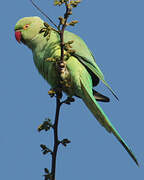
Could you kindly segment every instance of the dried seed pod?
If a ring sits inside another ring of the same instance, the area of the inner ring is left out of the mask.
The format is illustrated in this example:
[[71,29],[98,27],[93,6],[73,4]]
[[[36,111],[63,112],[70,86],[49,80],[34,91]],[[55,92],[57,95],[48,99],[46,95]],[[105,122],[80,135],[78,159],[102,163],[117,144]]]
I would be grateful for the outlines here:
[[65,67],[65,65],[62,61],[59,65],[61,68]]
[[62,69],[61,68],[60,73],[64,73],[65,71],[66,70]]

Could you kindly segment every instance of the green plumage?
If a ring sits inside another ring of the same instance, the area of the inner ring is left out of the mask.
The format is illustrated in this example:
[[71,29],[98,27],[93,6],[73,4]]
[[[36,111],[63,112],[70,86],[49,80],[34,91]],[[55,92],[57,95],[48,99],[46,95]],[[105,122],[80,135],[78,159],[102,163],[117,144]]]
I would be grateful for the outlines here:
[[[75,41],[71,44],[72,50],[76,51],[72,55],[66,58],[65,60],[67,71],[63,77],[66,82],[63,86],[63,91],[69,96],[76,96],[80,97],[99,122],[109,133],[113,133],[114,135],[123,146],[138,166],[138,162],[132,152],[120,136],[119,134],[110,122],[108,118],[103,111],[97,101],[97,100],[106,102],[110,100],[109,99],[97,92],[93,91],[93,86],[96,86],[100,80],[106,85],[116,98],[118,99],[114,92],[105,80],[103,74],[97,65],[93,56],[91,52],[85,43],[81,38],[74,34],[66,30],[64,34],[64,39],[65,43],[69,41]],[[51,61],[52,60],[46,61],[44,60],[49,59],[53,59],[60,58],[61,55],[59,34],[55,31],[53,29],[49,30],[49,33],[47,37],[44,37],[44,33],[39,33],[44,26],[44,22],[38,17],[26,17],[18,21],[15,27],[16,32],[21,31],[21,41],[31,49],[33,54],[34,62],[37,68],[41,75],[45,78],[52,88],[56,88],[58,86],[59,80],[58,82],[59,76],[56,67],[55,62]],[[28,25],[28,28],[24,28],[25,25]]]

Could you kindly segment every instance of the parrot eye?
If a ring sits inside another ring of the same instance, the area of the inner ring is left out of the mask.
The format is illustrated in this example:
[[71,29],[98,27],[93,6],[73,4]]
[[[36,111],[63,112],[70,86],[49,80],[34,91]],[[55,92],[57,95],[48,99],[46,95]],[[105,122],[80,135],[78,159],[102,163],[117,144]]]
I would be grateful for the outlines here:
[[24,25],[23,29],[27,29],[29,26],[29,24],[25,24],[27,25]]

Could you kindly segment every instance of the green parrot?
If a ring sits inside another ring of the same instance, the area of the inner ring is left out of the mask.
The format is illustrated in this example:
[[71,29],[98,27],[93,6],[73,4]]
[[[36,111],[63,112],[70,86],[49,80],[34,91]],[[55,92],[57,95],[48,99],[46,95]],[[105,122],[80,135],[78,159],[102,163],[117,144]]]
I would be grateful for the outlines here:
[[[62,90],[70,97],[75,96],[81,98],[92,113],[99,122],[108,132],[113,134],[126,150],[128,153],[138,166],[139,166],[138,162],[131,150],[127,145],[113,126],[104,112],[100,106],[97,101],[109,102],[109,98],[101,94],[93,89],[93,86],[96,86],[100,80],[104,83],[116,98],[118,99],[114,92],[105,80],[103,74],[97,65],[95,61],[94,57],[89,49],[83,40],[78,36],[68,31],[64,31],[64,42],[66,43],[70,41],[74,41],[71,45],[73,51],[75,52],[68,57],[67,57],[64,62],[66,66],[66,72],[63,72],[63,78],[64,82],[62,86]],[[37,68],[40,73],[46,80],[50,84],[53,89],[59,87],[59,73],[57,72],[56,63],[50,59],[60,58],[61,54],[60,43],[60,38],[58,32],[53,29],[54,28],[50,28],[45,38],[44,35],[45,31],[40,33],[41,29],[45,27],[44,25],[44,21],[39,18],[40,17],[25,17],[21,19],[16,23],[15,28],[15,35],[16,39],[19,43],[21,42],[27,46],[32,50],[34,62]],[[66,54],[66,50],[64,53]]]

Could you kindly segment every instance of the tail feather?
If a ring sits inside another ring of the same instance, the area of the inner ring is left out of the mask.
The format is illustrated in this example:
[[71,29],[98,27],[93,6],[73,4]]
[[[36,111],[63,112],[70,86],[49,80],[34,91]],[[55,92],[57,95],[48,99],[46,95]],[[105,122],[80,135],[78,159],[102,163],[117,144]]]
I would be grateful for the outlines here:
[[88,90],[90,90],[87,86],[83,81],[81,77],[81,87],[83,92],[83,96],[82,98],[84,102],[92,113],[96,118],[102,126],[104,126],[106,130],[110,133],[113,133],[114,135],[117,139],[122,145],[126,150],[131,157],[138,166],[139,166],[138,162],[136,158],[129,147],[127,145],[116,130],[111,123],[106,115],[103,111],[102,109],[95,99],[91,91]]
[[114,135],[122,145],[131,157],[137,165],[139,168],[139,164],[135,156],[131,150],[121,137],[119,133],[118,133],[113,127],[112,132]]
[[93,89],[93,94],[96,100],[98,101],[105,102],[109,102],[111,100],[109,98],[101,94]]

